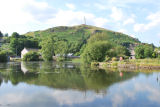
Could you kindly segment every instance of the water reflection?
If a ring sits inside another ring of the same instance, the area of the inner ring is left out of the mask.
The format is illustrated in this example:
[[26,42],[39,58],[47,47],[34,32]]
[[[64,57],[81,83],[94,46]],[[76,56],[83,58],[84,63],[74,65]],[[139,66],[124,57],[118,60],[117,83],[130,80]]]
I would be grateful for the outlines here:
[[75,106],[119,106],[138,106],[142,105],[144,106],[149,105],[160,106],[159,100],[160,98],[160,93],[159,88],[157,84],[157,73],[151,73],[129,72],[122,72],[124,71],[117,72],[113,72],[109,70],[94,69],[74,63],[66,63],[44,62],[34,62],[30,63],[26,62],[22,62],[20,63],[9,63],[0,65],[0,85],[1,83],[0,92],[0,104],[10,104],[10,106],[28,107],[29,106]]

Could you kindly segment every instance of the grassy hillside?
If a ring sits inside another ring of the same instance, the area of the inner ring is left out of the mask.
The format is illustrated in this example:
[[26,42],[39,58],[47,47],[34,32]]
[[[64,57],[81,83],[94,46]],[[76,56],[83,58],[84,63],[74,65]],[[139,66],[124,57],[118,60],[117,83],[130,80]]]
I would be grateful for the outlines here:
[[37,38],[45,38],[49,36],[57,36],[59,38],[67,40],[72,46],[70,46],[76,48],[71,50],[76,50],[71,52],[75,53],[78,52],[84,44],[86,44],[88,39],[93,35],[96,33],[101,33],[105,34],[108,39],[106,40],[112,43],[115,43],[120,45],[127,46],[127,44],[141,43],[140,42],[139,40],[132,37],[128,35],[122,33],[116,32],[102,28],[97,27],[93,26],[85,25],[80,25],[76,26],[69,27],[65,26],[62,26],[50,28],[46,30],[31,32],[26,33],[25,35],[27,36],[31,36]]
[[49,35],[56,35],[61,38],[63,38],[69,41],[73,41],[76,42],[83,39],[87,39],[92,35],[99,32],[99,33],[103,32],[104,33],[109,37],[109,41],[113,41],[119,43],[127,42],[134,43],[139,43],[140,41],[132,37],[122,33],[116,32],[109,30],[93,26],[85,25],[81,25],[77,26],[70,27],[64,26],[62,26],[50,28],[46,30],[31,32],[29,32],[25,34],[26,36],[39,37],[45,37]]

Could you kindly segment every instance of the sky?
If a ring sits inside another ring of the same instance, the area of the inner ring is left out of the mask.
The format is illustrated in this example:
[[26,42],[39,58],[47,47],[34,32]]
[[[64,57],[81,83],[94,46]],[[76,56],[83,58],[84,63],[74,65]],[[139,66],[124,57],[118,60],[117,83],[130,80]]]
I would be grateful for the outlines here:
[[57,26],[72,26],[77,25],[84,24],[84,17],[85,15],[87,25],[91,25],[100,27],[115,31],[124,33],[136,38],[143,42],[148,43],[152,43],[157,46],[160,46],[160,0],[0,0],[0,31],[3,33],[9,33],[10,35],[14,32],[19,32],[17,33],[23,34],[27,32],[39,30],[45,30],[45,29]]

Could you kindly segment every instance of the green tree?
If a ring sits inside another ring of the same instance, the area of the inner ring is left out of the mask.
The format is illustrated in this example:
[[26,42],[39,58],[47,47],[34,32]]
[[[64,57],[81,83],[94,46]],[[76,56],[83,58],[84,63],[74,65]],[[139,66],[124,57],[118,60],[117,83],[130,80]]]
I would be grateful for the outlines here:
[[153,47],[148,45],[144,46],[145,49],[144,50],[144,57],[147,58],[151,58],[154,51]]
[[3,34],[0,30],[0,37],[3,37]]
[[56,43],[55,41],[54,48],[54,53],[56,54],[60,54],[60,56],[66,55],[68,52],[68,46],[66,41],[57,41]]
[[40,44],[42,48],[41,47],[42,56],[45,61],[49,61],[52,60],[52,56],[54,55],[54,41],[55,43],[54,37],[49,37],[44,39],[43,39],[41,43]]
[[152,45],[144,44],[146,45],[139,45],[135,48],[135,52],[136,58],[140,59],[147,58],[151,58],[154,52],[154,49]]
[[13,32],[11,36],[11,37],[15,38],[19,38],[20,36],[17,32]]
[[137,59],[141,59],[144,58],[144,49],[143,45],[138,45],[140,46],[135,47],[135,56]]
[[26,61],[38,61],[39,59],[39,54],[36,52],[31,52],[33,51],[29,52],[28,53],[24,55],[23,60]]
[[111,49],[112,45],[111,44],[107,42],[104,42],[100,41],[102,42],[98,41],[100,42],[95,42],[91,44],[88,44],[84,51],[82,55],[81,55],[83,62],[87,63],[91,63],[93,61],[103,61],[104,60],[108,50]]
[[5,33],[4,36],[7,37],[8,37],[8,33]]
[[5,52],[0,52],[0,62],[7,62],[7,53]]
[[37,39],[32,37],[28,37],[21,35],[19,35],[19,34],[15,32],[15,34],[14,32],[10,38],[10,46],[13,52],[18,55],[20,56],[21,55],[21,51],[25,48],[23,47],[32,48],[39,48],[39,43]]

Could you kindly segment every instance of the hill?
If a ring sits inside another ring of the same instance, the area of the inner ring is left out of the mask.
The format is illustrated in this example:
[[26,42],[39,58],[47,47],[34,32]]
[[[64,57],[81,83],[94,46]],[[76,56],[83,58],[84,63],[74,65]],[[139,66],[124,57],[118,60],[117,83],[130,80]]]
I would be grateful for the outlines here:
[[63,26],[55,27],[40,31],[29,32],[24,35],[29,36],[36,38],[40,38],[39,39],[45,38],[49,36],[55,36],[59,38],[64,39],[70,44],[70,51],[74,53],[79,52],[83,45],[86,44],[88,39],[93,35],[97,33],[102,33],[106,35],[107,39],[107,41],[113,43],[124,46],[129,46],[129,44],[133,44],[140,43],[140,41],[139,40],[128,35],[122,33],[109,30],[102,28],[97,27],[88,25],[80,25],[76,26],[71,26],[73,27]]

